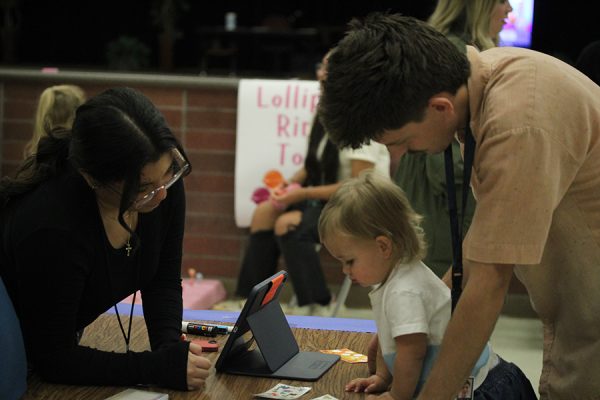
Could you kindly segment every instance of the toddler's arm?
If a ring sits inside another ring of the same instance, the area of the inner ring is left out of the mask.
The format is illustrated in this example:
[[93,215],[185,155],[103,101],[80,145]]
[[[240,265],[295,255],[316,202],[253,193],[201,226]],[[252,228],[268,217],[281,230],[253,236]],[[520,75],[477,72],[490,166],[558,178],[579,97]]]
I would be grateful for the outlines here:
[[396,400],[412,399],[416,388],[421,371],[427,348],[427,335],[423,333],[417,333],[413,334],[403,335],[395,338],[396,348],[396,357],[394,363],[394,374],[390,393],[392,398]]

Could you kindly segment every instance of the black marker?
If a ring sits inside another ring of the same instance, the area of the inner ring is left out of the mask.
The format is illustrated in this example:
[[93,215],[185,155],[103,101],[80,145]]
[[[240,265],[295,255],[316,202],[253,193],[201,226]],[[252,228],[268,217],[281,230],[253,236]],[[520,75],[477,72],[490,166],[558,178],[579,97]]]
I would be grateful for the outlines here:
[[218,327],[190,322],[182,321],[182,332],[190,334],[198,335],[203,336],[214,337],[218,334],[227,334],[227,330],[222,330],[224,329]]

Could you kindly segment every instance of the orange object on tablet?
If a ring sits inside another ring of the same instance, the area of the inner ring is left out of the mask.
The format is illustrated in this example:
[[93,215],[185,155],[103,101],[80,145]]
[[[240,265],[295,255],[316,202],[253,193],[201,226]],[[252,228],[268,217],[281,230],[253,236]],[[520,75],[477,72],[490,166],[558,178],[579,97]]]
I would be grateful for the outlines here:
[[277,292],[277,290],[281,284],[284,280],[285,276],[283,275],[278,275],[278,276],[274,278],[271,282],[272,284],[269,290],[265,295],[262,301],[261,305],[264,305],[270,302],[273,298]]

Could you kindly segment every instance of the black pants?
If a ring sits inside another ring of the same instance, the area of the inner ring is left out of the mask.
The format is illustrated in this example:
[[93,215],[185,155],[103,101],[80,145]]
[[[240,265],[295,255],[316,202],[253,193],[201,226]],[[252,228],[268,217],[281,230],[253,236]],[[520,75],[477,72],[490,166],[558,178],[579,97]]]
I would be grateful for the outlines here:
[[241,266],[236,291],[236,295],[243,297],[247,297],[254,286],[273,275],[276,271],[278,259],[280,254],[279,247],[275,239],[274,230],[260,231],[251,234],[249,238],[248,244]]
[[293,230],[277,238],[285,262],[286,268],[293,284],[299,306],[316,303],[326,306],[331,300],[331,295],[327,286],[320,262],[320,258],[316,246],[320,242],[318,232],[318,221],[322,207],[321,203],[306,207],[304,211],[301,223]]
[[248,246],[242,264],[238,280],[236,295],[247,297],[253,286],[268,278],[276,272],[278,259],[281,252],[300,306],[316,303],[325,305],[330,302],[331,296],[323,274],[316,246],[319,242],[317,226],[322,204],[313,202],[298,208],[303,212],[300,224],[295,229],[280,237],[275,237],[273,230],[255,232],[250,235]]

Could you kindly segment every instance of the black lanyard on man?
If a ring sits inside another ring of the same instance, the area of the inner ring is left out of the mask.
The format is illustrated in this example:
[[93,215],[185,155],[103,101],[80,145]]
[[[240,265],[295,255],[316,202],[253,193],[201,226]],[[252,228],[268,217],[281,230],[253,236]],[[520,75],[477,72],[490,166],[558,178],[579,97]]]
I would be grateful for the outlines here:
[[475,148],[475,142],[469,124],[469,118],[467,118],[467,124],[465,131],[464,159],[462,201],[462,209],[460,221],[459,222],[456,198],[452,149],[451,143],[445,151],[445,165],[448,205],[452,243],[452,253],[453,257],[452,270],[452,287],[451,292],[452,306],[452,310],[454,310],[462,291],[463,265],[462,252],[463,224],[468,196],[470,190],[470,180]]

